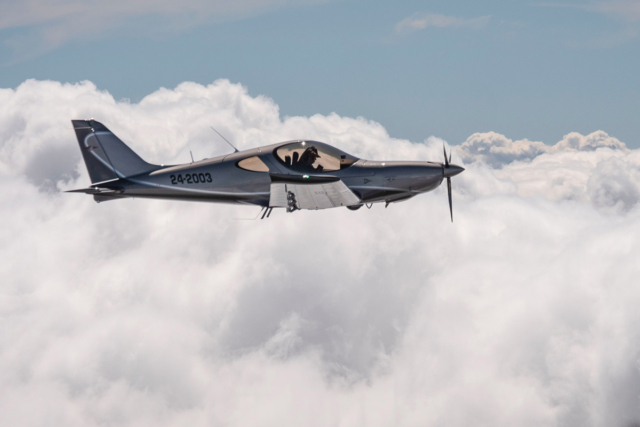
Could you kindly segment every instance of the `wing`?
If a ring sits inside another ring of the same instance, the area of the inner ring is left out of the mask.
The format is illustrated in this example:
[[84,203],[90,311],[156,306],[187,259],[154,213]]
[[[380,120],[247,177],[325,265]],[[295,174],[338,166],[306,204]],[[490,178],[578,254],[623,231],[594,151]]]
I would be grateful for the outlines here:
[[269,207],[285,207],[290,212],[299,209],[308,209],[313,210],[360,204],[361,200],[338,178],[333,176],[296,176],[271,174],[272,181],[271,186]]

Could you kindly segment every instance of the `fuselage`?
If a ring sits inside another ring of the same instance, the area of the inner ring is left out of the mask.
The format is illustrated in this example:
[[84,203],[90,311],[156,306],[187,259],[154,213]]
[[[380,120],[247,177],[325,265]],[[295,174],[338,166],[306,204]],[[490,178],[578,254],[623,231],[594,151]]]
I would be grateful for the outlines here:
[[[119,180],[114,192],[109,194],[108,198],[136,197],[209,202],[247,204],[269,207],[270,191],[273,175],[316,177],[338,177],[363,203],[385,202],[390,203],[406,200],[418,194],[430,191],[439,186],[445,177],[445,170],[442,163],[411,161],[374,161],[359,159],[326,144],[314,141],[289,141],[180,165],[160,166],[155,170]],[[464,169],[451,165],[454,169],[446,172],[451,177]]]

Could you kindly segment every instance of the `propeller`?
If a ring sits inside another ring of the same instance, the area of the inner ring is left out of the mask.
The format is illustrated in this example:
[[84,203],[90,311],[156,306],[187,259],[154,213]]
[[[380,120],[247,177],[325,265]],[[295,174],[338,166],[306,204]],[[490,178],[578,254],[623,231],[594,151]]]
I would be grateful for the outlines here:
[[443,142],[443,150],[445,161],[445,167],[448,169],[451,161],[451,157],[452,153],[450,152],[448,159],[447,158],[446,148],[444,144]]
[[456,165],[451,165],[451,159],[452,153],[450,152],[447,158],[446,148],[443,142],[444,163],[443,166],[443,176],[446,177],[447,181],[448,198],[451,218],[452,223],[453,222],[452,199],[452,194],[451,177],[456,175],[464,171],[464,168]]

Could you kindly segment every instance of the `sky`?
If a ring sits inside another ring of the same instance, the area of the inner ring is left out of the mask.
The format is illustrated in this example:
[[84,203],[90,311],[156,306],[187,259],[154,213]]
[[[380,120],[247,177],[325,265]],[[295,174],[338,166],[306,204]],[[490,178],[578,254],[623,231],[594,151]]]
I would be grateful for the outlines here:
[[185,80],[207,85],[220,78],[245,85],[253,96],[263,95],[276,99],[284,116],[338,113],[350,117],[364,117],[381,123],[395,137],[421,141],[432,135],[458,145],[473,133],[495,131],[516,139],[526,138],[553,144],[572,131],[587,134],[600,129],[624,141],[629,147],[639,147],[637,112],[640,108],[638,73],[640,66],[640,3],[636,0],[542,2],[538,1],[450,1],[272,0],[153,2],[144,1],[4,0],[0,2],[0,87],[14,88],[28,78],[66,82],[91,81],[117,98],[137,102],[160,87],[173,88]]
[[[171,2],[0,2],[4,65],[0,71],[0,426],[432,426],[638,427],[640,423],[640,287],[640,147],[633,113],[638,2],[526,4],[382,4],[339,2],[244,0],[231,3]],[[365,160],[441,160],[443,144],[465,171],[452,179],[454,223],[450,223],[446,187],[387,207],[273,213],[268,220],[257,220],[258,207],[132,199],[96,204],[90,196],[67,192],[90,184],[69,119],[93,117],[101,121],[147,162],[172,164],[223,154],[232,150],[209,129],[212,125],[241,150],[290,139],[318,139]],[[431,120],[416,121],[402,111],[413,103],[432,113]],[[440,84],[430,86],[412,70],[403,61],[421,65]],[[218,48],[215,68],[210,56],[196,53]],[[507,69],[528,72],[526,80],[514,78]],[[513,26],[513,38],[508,38],[501,25]],[[491,43],[515,44],[505,52]],[[489,96],[495,101],[472,113]],[[432,69],[427,53],[439,56]]]

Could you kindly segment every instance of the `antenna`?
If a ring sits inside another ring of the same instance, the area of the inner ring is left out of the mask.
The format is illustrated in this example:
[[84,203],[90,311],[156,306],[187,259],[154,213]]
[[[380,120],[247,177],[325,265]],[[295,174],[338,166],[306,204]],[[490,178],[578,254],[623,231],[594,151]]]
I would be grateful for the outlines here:
[[225,141],[234,149],[234,152],[238,152],[239,150],[234,146],[223,136],[212,126],[210,126],[213,131],[215,132]]
[[188,140],[180,130],[178,128],[178,131],[181,135],[186,141],[186,145],[188,146],[192,162],[190,163],[194,163],[195,162],[194,159],[192,152],[192,150],[190,144]]

